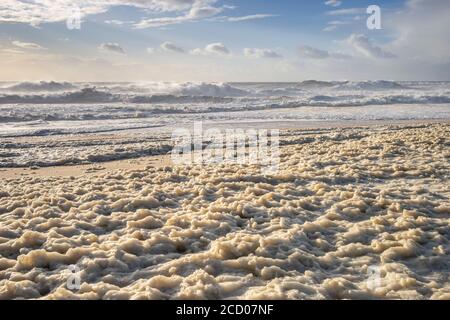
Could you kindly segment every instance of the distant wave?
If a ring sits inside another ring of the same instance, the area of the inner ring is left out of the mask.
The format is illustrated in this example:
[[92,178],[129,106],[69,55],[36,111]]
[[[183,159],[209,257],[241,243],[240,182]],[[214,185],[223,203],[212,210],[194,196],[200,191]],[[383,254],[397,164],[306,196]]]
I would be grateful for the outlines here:
[[[216,83],[194,82],[176,83],[170,82],[126,83],[82,83],[52,82],[25,82],[0,86],[0,105],[50,105],[59,104],[63,105],[78,104],[83,105],[110,104],[121,110],[132,105],[145,105],[149,107],[144,114],[155,114],[158,110],[162,113],[187,113],[225,111],[254,110],[284,107],[319,106],[359,106],[387,104],[437,104],[450,103],[450,83],[413,82],[403,83],[382,80],[354,82],[348,81],[326,81],[308,80],[296,83]],[[29,113],[33,115],[41,111],[31,108]],[[88,116],[97,117],[104,116],[91,112]],[[0,119],[14,115],[2,113]],[[54,108],[56,113],[61,112]]]
[[355,96],[328,96],[315,96],[310,99],[309,102],[305,102],[306,105],[317,106],[357,106],[380,105],[407,104],[446,104],[450,103],[450,96],[444,95],[389,95],[373,97]]
[[0,104],[66,104],[79,103],[83,104],[104,103],[122,103],[145,104],[177,104],[200,103],[225,103],[232,102],[233,98],[209,96],[187,96],[165,95],[137,95],[137,96],[121,94],[112,94],[107,92],[99,91],[94,88],[86,88],[73,92],[66,92],[61,94],[29,95],[17,95],[19,94],[0,95]]
[[236,97],[245,96],[249,94],[247,91],[237,88],[225,83],[192,83],[188,82],[181,85],[172,92],[179,95],[192,96],[199,96],[222,97]]
[[371,91],[382,90],[388,90],[407,89],[408,87],[393,81],[382,80],[370,81],[362,81],[358,82],[352,81],[326,81],[309,80],[298,83],[298,87],[302,89],[324,89],[328,88],[332,89],[349,90],[367,90]]
[[311,89],[328,88],[332,87],[336,85],[336,82],[321,81],[315,80],[306,80],[308,81],[304,81],[298,84],[298,87],[305,89]]
[[39,104],[54,104],[61,103],[59,104],[72,103],[96,103],[119,102],[121,101],[120,96],[105,92],[98,91],[94,88],[85,88],[78,91],[72,92],[66,92],[58,94],[40,94],[42,95],[35,94],[31,95],[7,94],[0,95],[0,104],[12,104],[16,103]]
[[347,82],[339,83],[334,87],[335,89],[356,90],[389,90],[406,89],[408,88],[396,82],[392,81],[380,80],[375,81],[371,81],[351,82],[352,81]]
[[86,88],[94,86],[99,90],[112,93],[116,93],[126,95],[161,95],[188,96],[230,97],[241,97],[250,95],[251,92],[236,87],[226,83],[187,82],[182,83],[172,82],[144,82],[140,83],[100,83],[84,84]]
[[5,90],[15,92],[52,92],[57,91],[72,90],[77,88],[77,86],[71,83],[67,82],[56,82],[52,81],[48,82],[44,81],[38,82],[22,82],[3,88]]
[[98,87],[87,84],[80,84],[83,88],[80,89],[76,86],[69,83],[43,82],[37,83],[24,83],[2,88],[0,96],[0,104],[58,104],[81,103],[171,103],[175,104],[180,103],[220,103],[231,102],[233,97],[241,97],[250,96],[249,92],[224,83],[153,83],[136,85],[132,84],[100,84]]
[[152,95],[150,96],[137,96],[129,98],[126,102],[141,104],[149,103],[150,104],[160,103],[175,104],[181,104],[186,103],[184,104],[197,103],[226,103],[234,101],[232,98],[219,97],[211,96],[187,96],[165,95]]

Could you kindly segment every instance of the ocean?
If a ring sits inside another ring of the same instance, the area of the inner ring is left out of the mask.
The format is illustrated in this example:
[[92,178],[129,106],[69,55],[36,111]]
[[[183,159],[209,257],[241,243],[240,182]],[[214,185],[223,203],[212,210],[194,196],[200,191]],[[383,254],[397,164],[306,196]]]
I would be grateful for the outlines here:
[[217,123],[224,122],[285,121],[412,120],[450,119],[450,82],[427,82],[361,81],[363,82],[337,81],[330,82],[310,80],[296,83],[210,83],[198,82],[175,83],[161,82],[133,83],[82,83],[43,81],[39,82],[0,82],[0,136],[36,136],[60,134],[94,133],[153,128],[163,128],[183,125],[198,121]]

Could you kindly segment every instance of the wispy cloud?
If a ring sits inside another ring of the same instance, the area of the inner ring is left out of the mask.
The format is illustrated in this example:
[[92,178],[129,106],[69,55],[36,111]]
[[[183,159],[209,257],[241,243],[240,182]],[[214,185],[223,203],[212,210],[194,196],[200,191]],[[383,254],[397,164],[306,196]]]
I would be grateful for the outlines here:
[[[175,19],[176,23],[180,20],[194,20],[215,15],[229,7],[219,7],[215,6],[216,0],[107,0],[85,1],[62,0],[54,1],[46,0],[36,1],[4,0],[0,2],[0,22],[16,22],[34,25],[63,21],[73,17],[75,12],[83,17],[106,12],[112,7],[121,6],[126,6],[138,8],[148,13],[160,13],[164,12],[181,13],[183,14]],[[151,19],[145,19],[140,23],[141,27],[145,25],[145,21],[149,20],[149,25],[152,25]]]
[[298,48],[298,52],[301,57],[309,59],[315,59],[319,60],[332,58],[335,59],[347,59],[351,58],[349,55],[337,52],[331,52],[313,47],[305,45],[303,45]]
[[255,15],[250,15],[234,17],[224,17],[226,21],[231,22],[236,22],[252,20],[269,18],[271,17],[275,17],[278,15],[268,14],[253,14]]
[[339,26],[346,25],[350,24],[351,22],[350,21],[340,20],[333,20],[328,22],[326,27],[322,30],[325,31],[331,31],[336,30]]
[[275,51],[271,49],[250,48],[249,48],[245,48],[244,50],[244,54],[246,57],[257,58],[282,58],[282,55],[279,54]]
[[139,29],[159,27],[163,26],[172,25],[189,22],[196,22],[202,19],[213,17],[220,13],[224,10],[230,7],[217,7],[213,5],[216,1],[214,0],[188,0],[184,2],[193,2],[193,3],[189,10],[183,12],[183,14],[178,16],[172,17],[167,17],[144,19],[139,22],[135,24],[135,28]]
[[23,48],[21,49],[39,50],[44,50],[45,48],[38,44],[30,42],[14,41],[11,43],[16,47]]
[[334,7],[337,7],[341,5],[342,3],[342,1],[336,0],[329,0],[325,2],[325,6],[326,5]]
[[106,20],[104,21],[106,24],[115,25],[126,25],[133,24],[136,22],[132,21],[128,21],[116,20]]
[[198,48],[195,49],[191,51],[191,54],[196,55],[209,55],[222,56],[226,56],[230,55],[230,51],[223,43],[217,42],[219,43],[212,43],[207,45],[204,49]]
[[117,43],[102,43],[98,48],[103,51],[108,51],[121,54],[126,54],[125,50]]
[[367,36],[360,34],[352,34],[347,40],[348,44],[352,47],[355,52],[369,58],[395,58],[396,56],[394,54],[384,50],[380,47],[373,44],[371,40]]
[[331,16],[350,15],[354,15],[363,14],[366,12],[365,8],[349,8],[345,9],[340,9],[327,11],[326,14]]
[[181,53],[185,53],[185,51],[182,47],[178,46],[175,44],[171,42],[164,42],[160,47],[163,51],[172,52]]

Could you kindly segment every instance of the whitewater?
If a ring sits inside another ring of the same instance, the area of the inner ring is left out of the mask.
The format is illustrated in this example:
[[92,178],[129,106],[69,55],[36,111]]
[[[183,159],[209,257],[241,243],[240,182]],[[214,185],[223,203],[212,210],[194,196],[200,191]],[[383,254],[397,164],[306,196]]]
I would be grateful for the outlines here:
[[170,127],[174,125],[187,124],[194,121],[229,122],[270,121],[274,120],[293,121],[402,120],[414,120],[446,119],[450,118],[450,82],[422,82],[364,81],[360,82],[342,81],[328,82],[311,80],[295,83],[215,83],[193,82],[180,83],[158,82],[136,83],[80,83],[47,81],[33,82],[0,82],[0,136],[47,135],[52,134],[98,132],[155,127]]
[[32,82],[0,82],[0,168],[23,167],[43,167],[104,162],[165,154],[171,150],[171,133],[178,128],[190,129],[194,123],[201,122],[205,128],[211,127],[223,129],[242,128],[276,129],[333,127],[350,124],[357,125],[407,121],[438,121],[450,119],[450,82],[337,81],[333,82],[311,80],[295,83],[215,83],[193,82],[177,83],[167,82],[127,83],[81,83],[48,81]]

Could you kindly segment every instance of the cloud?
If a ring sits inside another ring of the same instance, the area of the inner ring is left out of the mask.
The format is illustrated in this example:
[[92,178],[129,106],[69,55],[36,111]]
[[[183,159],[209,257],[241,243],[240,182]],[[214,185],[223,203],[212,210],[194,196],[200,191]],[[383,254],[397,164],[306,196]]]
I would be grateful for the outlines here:
[[300,55],[307,58],[318,59],[325,59],[330,57],[330,55],[327,51],[308,46],[304,45],[303,45],[299,47],[299,51]]
[[134,22],[135,21],[130,21],[114,20],[106,20],[104,21],[106,24],[115,25],[120,25],[133,24]]
[[162,50],[169,52],[184,53],[185,51],[184,49],[178,46],[173,43],[169,42],[165,42],[160,46]]
[[273,50],[271,49],[248,48],[247,48],[244,49],[244,54],[246,57],[257,58],[282,58],[282,56]]
[[341,5],[342,3],[342,1],[336,0],[329,0],[325,2],[325,6],[326,5],[334,7],[337,7]]
[[268,14],[253,14],[255,15],[250,15],[234,17],[224,17],[226,21],[231,22],[238,22],[251,20],[262,19],[271,17],[275,17],[278,15]]
[[336,30],[337,28],[337,26],[335,25],[329,25],[324,28],[322,30],[326,32],[330,32]]
[[360,34],[352,34],[347,40],[347,42],[352,48],[355,52],[369,58],[393,58],[397,57],[394,54],[384,50],[380,47],[373,44],[367,36]]
[[325,31],[332,31],[337,29],[338,27],[339,26],[346,25],[350,24],[350,21],[336,20],[332,21],[330,21],[328,22],[326,27],[322,30]]
[[0,48],[0,53],[10,55],[19,55],[26,54],[26,52],[18,49],[6,48]]
[[403,56],[416,59],[421,59],[436,63],[444,63],[448,66],[450,62],[450,44],[448,34],[448,30],[450,30],[450,5],[448,0],[409,0],[403,10],[395,14],[393,13],[385,14],[383,20],[384,28],[389,29],[395,34],[396,38],[391,44],[391,49]]
[[186,2],[192,2],[189,10],[183,12],[183,14],[178,16],[172,17],[167,17],[144,19],[139,22],[140,23],[135,24],[135,28],[139,29],[159,27],[163,26],[172,25],[188,22],[194,22],[198,21],[202,19],[213,17],[220,13],[225,9],[227,9],[230,7],[216,7],[212,5],[217,1],[215,0],[186,0]]
[[167,17],[163,18],[159,18],[147,19],[142,20],[133,26],[137,29],[141,29],[158,27],[177,24],[185,22],[190,20],[183,17]]
[[226,46],[224,44],[220,43],[212,43],[207,45],[204,49],[198,48],[191,51],[191,54],[198,55],[211,55],[222,56],[226,56],[230,54],[230,52]]
[[[160,27],[170,25],[174,25],[189,22],[197,22],[201,20],[214,17],[226,10],[234,10],[236,7],[228,5],[217,6],[218,0],[102,0],[90,1],[82,0],[78,1],[70,0],[60,0],[56,1],[48,0],[2,0],[0,3],[0,23],[5,22],[24,23],[37,26],[43,23],[51,23],[64,21],[76,17],[83,18],[90,15],[94,15],[106,12],[111,8],[118,6],[127,6],[137,8],[148,14],[172,13],[176,15],[157,17],[144,17],[138,22],[114,20],[106,20],[105,23],[114,25],[133,24],[135,28],[139,29]],[[223,17],[230,22],[243,21],[266,18],[274,15],[267,14],[255,14],[239,17]]]
[[13,41],[12,44],[16,47],[18,47],[24,49],[37,50],[41,50],[46,49],[38,44],[29,42]]
[[299,47],[298,51],[301,57],[311,59],[321,60],[326,59],[349,59],[352,57],[348,55],[343,53],[337,52],[328,52],[330,51],[320,49],[305,45],[303,45]]
[[223,7],[216,7],[206,4],[202,1],[198,1],[200,2],[195,3],[190,10],[186,16],[190,19],[199,19],[214,16],[223,11]]
[[212,6],[217,0],[104,0],[88,1],[60,0],[56,1],[50,0],[30,0],[26,1],[18,0],[2,0],[0,3],[0,22],[16,22],[37,25],[44,23],[60,22],[73,17],[75,12],[80,14],[83,17],[103,13],[116,6],[129,6],[144,10],[150,13],[173,12],[183,12],[185,19],[197,19],[216,14],[220,12],[224,8]]
[[99,47],[99,49],[104,51],[108,51],[121,54],[126,54],[125,50],[117,43],[102,43]]
[[349,8],[347,9],[340,9],[328,11],[327,10],[326,14],[332,16],[351,15],[364,14],[366,13],[366,9],[364,8]]

